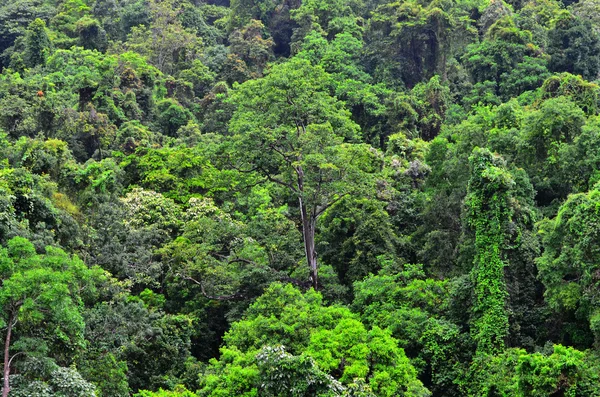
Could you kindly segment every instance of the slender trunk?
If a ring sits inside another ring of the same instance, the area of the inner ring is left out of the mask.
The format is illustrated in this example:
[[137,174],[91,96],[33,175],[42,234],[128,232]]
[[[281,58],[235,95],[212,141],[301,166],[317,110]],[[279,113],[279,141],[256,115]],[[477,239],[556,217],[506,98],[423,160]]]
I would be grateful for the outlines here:
[[11,315],[8,322],[7,329],[7,333],[5,341],[4,352],[4,357],[3,380],[3,384],[2,397],[8,397],[10,389],[9,381],[10,369],[10,346],[12,329],[14,322],[13,314]]
[[316,214],[309,214],[305,203],[302,196],[304,189],[303,183],[304,173],[302,167],[299,166],[295,168],[297,175],[297,184],[299,196],[299,203],[301,215],[302,231],[306,257],[309,270],[309,280],[316,291],[318,288],[317,256],[315,248],[315,236]]
[[318,288],[318,277],[317,256],[315,246],[315,233],[316,219],[307,212],[306,206],[301,198],[299,199],[300,205],[303,237],[306,257],[309,270],[309,280],[316,291]]

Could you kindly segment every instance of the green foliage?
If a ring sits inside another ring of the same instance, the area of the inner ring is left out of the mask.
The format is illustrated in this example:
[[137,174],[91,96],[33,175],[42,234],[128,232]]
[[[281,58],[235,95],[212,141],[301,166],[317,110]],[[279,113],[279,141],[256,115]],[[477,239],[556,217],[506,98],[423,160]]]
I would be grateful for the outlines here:
[[358,16],[360,12],[361,1],[355,1],[346,2],[342,1],[334,1],[310,0],[304,2],[296,9],[291,12],[292,19],[297,22],[299,26],[294,33],[293,40],[300,41],[312,30],[314,32],[322,32],[330,40],[343,33],[356,37],[360,37],[362,33],[362,29],[359,24]]
[[263,73],[268,61],[272,60],[273,56],[272,48],[274,44],[273,40],[264,36],[265,27],[261,21],[253,19],[247,24],[239,29],[234,30],[229,37],[231,43],[230,48],[230,52],[225,65],[225,69],[232,69],[223,73],[226,81],[230,83],[237,82],[241,82],[251,78],[262,77]]
[[[417,2],[391,2],[378,5],[370,19],[366,36],[368,47],[370,69],[381,81],[396,80],[396,84],[403,83],[410,88],[422,81],[427,80],[437,74],[447,77],[447,60],[453,56],[456,48],[469,42],[475,31],[469,24],[463,9],[453,2],[441,3],[433,2],[421,4]],[[376,61],[382,59],[382,64]]]
[[96,395],[101,396],[107,396],[124,397],[129,396],[129,385],[127,377],[127,363],[124,361],[118,361],[113,353],[103,354],[97,357],[92,352],[88,351],[85,355],[85,359],[79,359],[79,371],[84,374],[85,378],[91,380],[96,387]]
[[600,331],[598,232],[600,168],[600,4],[598,0],[209,0],[0,0],[0,248],[0,320],[7,359],[3,396],[363,396],[596,396]]
[[511,175],[504,169],[501,158],[495,157],[490,151],[475,148],[470,160],[472,172],[466,200],[468,225],[475,230],[475,259],[472,273],[474,288],[474,302],[473,311],[475,318],[473,331],[478,353],[485,354],[499,353],[503,350],[508,332],[508,315],[506,305],[507,293],[504,272],[505,264],[502,251],[506,243],[505,229],[512,216],[509,192],[514,182]]
[[3,1],[0,5],[0,53],[2,53],[2,67],[8,67],[10,62],[11,55],[13,55],[16,42],[26,34],[26,29],[34,20],[39,19],[46,22],[55,12],[53,5],[39,1],[23,0],[18,0],[14,2]]
[[433,76],[426,84],[422,83],[418,84],[413,88],[412,92],[415,99],[415,103],[414,107],[419,116],[417,127],[420,137],[425,140],[430,140],[434,138],[438,135],[444,120],[450,98],[449,89],[441,84],[439,76]]
[[167,391],[160,388],[158,392],[142,391],[134,395],[134,397],[194,397],[197,395],[187,390],[184,386],[177,385],[173,391]]
[[[249,308],[245,319],[232,325],[232,329],[225,335],[225,346],[221,350],[222,357],[219,361],[214,360],[201,381],[202,387],[200,394],[215,396],[235,393],[239,395],[255,395],[262,387],[261,378],[273,379],[274,374],[293,364],[289,370],[290,395],[312,395],[309,389],[295,389],[308,386],[303,383],[296,387],[298,375],[314,377],[315,381],[310,387],[331,389],[329,393],[343,389],[314,367],[308,357],[312,357],[320,369],[339,379],[343,386],[356,382],[356,378],[366,381],[377,395],[428,396],[428,392],[416,378],[416,372],[402,350],[395,345],[396,341],[378,327],[368,332],[349,310],[343,307],[323,306],[321,295],[313,291],[302,294],[290,285],[272,284],[266,292]],[[282,367],[265,366],[272,358],[268,357],[277,353],[286,364]],[[263,345],[284,345],[289,353],[266,350],[260,350]],[[306,352],[306,358],[289,356]],[[268,393],[274,386],[270,382],[266,383]]]
[[208,199],[199,199],[191,198],[188,203],[188,209],[184,215],[185,224],[182,235],[165,247],[162,253],[166,258],[171,258],[178,276],[198,286],[202,295],[219,301],[258,295],[265,282],[276,275],[276,271],[271,272],[264,248],[246,234],[247,227],[242,223],[233,219],[217,207]]
[[83,379],[81,375],[73,368],[58,367],[49,374],[49,378],[46,382],[38,380],[34,381],[22,379],[22,376],[17,375],[13,381],[11,392],[11,396],[23,397],[28,396],[54,396],[77,397],[94,397],[98,395],[95,386]]
[[600,67],[600,37],[597,31],[594,30],[589,22],[580,19],[567,12],[563,12],[558,15],[553,28],[548,34],[549,39],[548,52],[550,59],[549,67],[553,71],[567,72],[581,75],[585,78],[590,79],[596,78]]
[[274,347],[265,346],[256,356],[259,369],[261,395],[270,396],[309,396],[313,395],[326,396],[340,395],[343,390],[342,385],[320,369],[310,356],[293,356],[285,352],[284,346]]
[[[482,90],[485,86],[490,86],[493,95],[497,95],[506,100],[519,95],[526,91],[535,89],[542,85],[545,78],[549,76],[546,66],[547,62],[540,50],[531,43],[532,38],[531,32],[519,29],[516,25],[513,18],[505,15],[490,26],[483,41],[477,45],[471,45],[465,55],[465,63],[476,84],[474,88]],[[486,101],[481,93],[474,96],[484,103],[491,103],[490,99]]]
[[480,357],[474,364],[472,370],[474,374],[476,388],[470,390],[469,395],[485,395],[539,397],[557,394],[573,396],[595,396],[599,393],[596,370],[598,364],[595,357],[572,348],[559,345],[554,345],[552,350],[544,354],[540,353],[529,354],[521,349],[509,349],[504,354],[494,357]]
[[152,0],[146,3],[141,3],[140,6],[147,7],[151,21],[152,29],[145,25],[133,24],[125,42],[123,46],[127,49],[146,57],[162,72],[168,74],[173,74],[177,71],[180,60],[187,58],[185,53],[196,52],[200,43],[200,39],[184,27],[178,15],[182,11],[180,5],[174,1],[156,1]]
[[590,83],[578,76],[575,76],[568,73],[563,73],[547,79],[542,86],[542,98],[545,99],[563,96],[569,97],[574,101],[588,114],[596,114],[598,109],[598,85]]
[[556,217],[552,220],[547,220],[540,225],[545,250],[543,256],[538,259],[538,264],[541,278],[546,287],[546,297],[550,307],[558,312],[569,313],[575,313],[577,320],[590,321],[584,327],[590,329],[598,342],[600,335],[595,317],[598,310],[598,304],[592,291],[595,285],[594,276],[596,272],[596,249],[593,243],[597,229],[593,226],[597,223],[599,192],[595,189],[587,193],[583,193],[571,196],[560,209]]
[[23,56],[24,63],[28,67],[34,67],[38,65],[44,65],[51,51],[51,44],[45,30],[47,25],[42,20],[38,18],[31,23],[26,31],[25,40],[25,50]]
[[[350,120],[349,113],[342,108],[343,104],[326,91],[328,76],[320,67],[313,67],[307,61],[298,60],[272,68],[271,74],[262,79],[249,81],[237,88],[230,101],[238,106],[229,126],[234,135],[231,150],[237,154],[235,169],[254,169],[270,181],[284,187],[297,198],[307,260],[312,284],[317,286],[317,259],[314,245],[317,218],[329,207],[344,197],[365,188],[369,183],[369,175],[375,171],[377,166],[377,154],[362,145],[347,143],[357,139],[358,126]],[[353,184],[347,184],[347,178],[352,178]]]
[[318,250],[322,253],[324,262],[333,266],[341,280],[348,283],[361,280],[370,273],[376,273],[381,266],[379,255],[395,256],[399,254],[401,243],[400,239],[395,233],[390,216],[385,210],[385,203],[374,200],[355,200],[347,198],[324,213],[323,218],[320,223],[321,234],[319,238]]
[[[528,144],[525,148],[524,161],[528,163],[527,169],[533,175],[532,182],[539,192],[540,199],[549,202],[556,197],[565,198],[571,188],[568,176],[564,174],[567,164],[560,161],[561,153],[565,151],[581,133],[582,127],[586,121],[584,111],[574,102],[567,97],[559,97],[545,100],[536,112],[529,113],[525,121],[523,131]],[[531,165],[536,169],[530,169]]]
[[354,283],[354,298],[353,307],[361,313],[363,321],[367,324],[374,325],[390,330],[420,372],[431,371],[433,378],[430,388],[435,394],[450,395],[458,392],[453,384],[459,373],[455,367],[457,363],[457,351],[466,348],[460,334],[459,327],[443,316],[451,311],[451,286],[449,282],[423,278],[425,275],[420,265],[406,265],[400,266],[396,263],[379,258],[386,263],[378,275],[372,275],[363,281]]
[[131,155],[121,164],[128,173],[131,183],[138,184],[145,188],[157,191],[178,202],[185,202],[192,196],[206,193],[213,184],[215,169],[200,149],[200,147],[190,148],[183,146],[176,147],[150,148],[139,148],[135,153]]
[[190,339],[193,332],[191,317],[183,315],[170,315],[157,308],[148,307],[138,298],[130,296],[118,286],[112,285],[111,290],[121,290],[120,296],[115,294],[112,301],[100,302],[85,312],[86,330],[86,338],[89,342],[89,348],[79,359],[79,366],[86,377],[98,385],[101,395],[129,395],[129,390],[171,388],[183,381],[186,361],[190,354]]
[[106,48],[108,44],[105,30],[104,30],[99,21],[86,16],[85,16],[76,22],[76,29],[79,35],[79,45],[86,49],[94,49],[103,52]]
[[189,111],[172,99],[166,99],[156,104],[159,113],[158,122],[165,134],[173,137],[181,127],[187,124],[192,117]]
[[[71,257],[59,248],[47,247],[45,255],[38,255],[33,245],[27,239],[16,237],[8,242],[6,248],[0,249],[0,276],[2,280],[2,290],[0,294],[0,306],[2,310],[2,322],[6,325],[5,338],[5,362],[9,362],[18,353],[28,355],[28,350],[17,350],[27,338],[32,338],[40,343],[48,343],[50,357],[62,358],[64,349],[72,351],[82,348],[85,326],[82,315],[83,300],[94,300],[96,286],[104,276],[103,271],[98,267],[89,269],[78,257]],[[60,389],[69,383],[69,373],[58,369],[54,377],[54,385]],[[24,371],[23,375],[35,380],[38,373]],[[94,390],[91,386],[81,382],[81,387],[87,390]],[[11,367],[4,367],[5,376],[9,375]],[[18,360],[11,365],[19,365]]]

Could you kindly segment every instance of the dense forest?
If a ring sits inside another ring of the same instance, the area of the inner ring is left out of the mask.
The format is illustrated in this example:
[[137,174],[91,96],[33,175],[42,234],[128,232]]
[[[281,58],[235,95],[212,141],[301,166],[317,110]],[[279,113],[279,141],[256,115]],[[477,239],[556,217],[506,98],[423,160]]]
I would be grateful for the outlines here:
[[600,0],[89,0],[0,0],[0,329],[3,397],[336,397],[509,397],[600,397]]

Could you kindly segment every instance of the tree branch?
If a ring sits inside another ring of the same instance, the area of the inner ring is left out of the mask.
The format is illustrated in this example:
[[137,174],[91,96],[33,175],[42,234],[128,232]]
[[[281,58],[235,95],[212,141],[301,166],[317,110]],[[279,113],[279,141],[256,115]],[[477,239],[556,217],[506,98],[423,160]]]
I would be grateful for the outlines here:
[[23,355],[27,353],[24,352],[18,352],[14,354],[10,359],[8,363],[9,368],[14,358],[19,355]]
[[332,206],[338,202],[346,196],[350,194],[349,193],[345,193],[341,195],[340,195],[336,198],[327,204],[321,207],[317,207],[316,213],[316,217],[320,216],[322,213]]
[[191,281],[196,284],[199,285],[203,296],[209,299],[221,301],[236,300],[246,299],[248,297],[240,292],[229,295],[216,295],[218,296],[208,294],[205,290],[203,283],[189,276],[180,275],[183,279]]

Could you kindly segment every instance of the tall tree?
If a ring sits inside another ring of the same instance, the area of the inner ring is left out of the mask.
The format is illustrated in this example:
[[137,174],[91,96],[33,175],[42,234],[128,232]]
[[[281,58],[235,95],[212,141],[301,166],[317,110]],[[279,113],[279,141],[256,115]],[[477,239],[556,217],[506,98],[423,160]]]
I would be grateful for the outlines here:
[[40,338],[60,345],[67,350],[74,348],[83,340],[84,322],[81,313],[82,295],[93,293],[96,281],[104,274],[99,268],[88,268],[78,257],[71,257],[59,249],[47,247],[45,255],[37,255],[33,244],[21,237],[15,237],[8,242],[7,247],[0,249],[0,280],[1,284],[0,295],[1,321],[6,330],[4,337],[4,357],[2,397],[8,397],[10,390],[10,372],[15,358],[27,352],[13,352],[11,348],[17,339],[24,337]]
[[237,107],[230,124],[230,129],[234,136],[232,140],[233,166],[241,170],[258,172],[268,180],[283,187],[298,200],[298,211],[311,284],[317,289],[317,254],[315,248],[315,236],[318,218],[330,207],[344,197],[360,190],[367,183],[368,175],[377,169],[377,156],[364,145],[348,143],[356,140],[359,128],[350,118],[350,114],[336,98],[330,95],[327,89],[329,77],[320,67],[311,66],[309,61],[294,59],[284,64],[275,66],[265,78],[246,82],[237,89],[231,100]]

